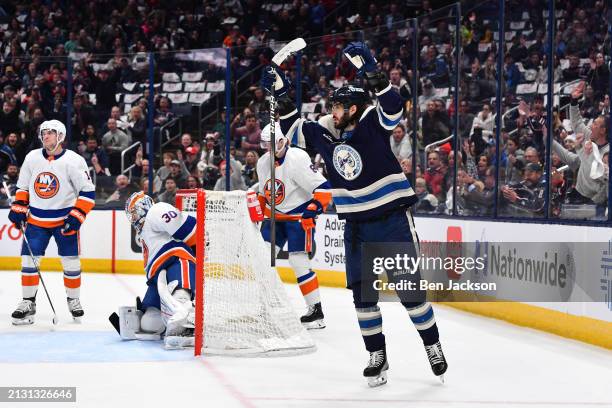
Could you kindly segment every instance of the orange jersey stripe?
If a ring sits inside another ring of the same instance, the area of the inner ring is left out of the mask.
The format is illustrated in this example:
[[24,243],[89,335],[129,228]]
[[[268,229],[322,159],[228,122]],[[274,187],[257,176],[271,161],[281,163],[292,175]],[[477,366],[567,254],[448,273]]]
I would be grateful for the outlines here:
[[64,277],[64,286],[67,288],[71,289],[75,289],[80,288],[81,284],[81,277],[79,276],[78,278],[74,279],[70,279],[66,277]]
[[189,271],[189,265],[187,260],[181,259],[180,261],[181,265],[182,275],[182,284],[183,288],[187,289],[191,289],[190,287],[190,283],[189,276],[190,278]]
[[19,201],[23,201],[28,202],[29,200],[29,192],[24,190],[18,190],[15,195],[15,200]]
[[192,233],[190,237],[188,237],[186,241],[184,241],[186,245],[190,246],[195,246],[196,244],[196,240],[195,227],[194,230]]
[[34,219],[33,218],[29,216],[28,219],[28,223],[34,225],[45,228],[51,228],[59,226],[61,226],[64,224],[64,220],[50,221],[42,221]]
[[303,296],[305,296],[317,289],[319,288],[318,281],[316,274],[313,279],[299,285]]
[[160,266],[166,262],[170,257],[174,256],[181,259],[185,259],[191,261],[195,263],[196,259],[184,248],[174,248],[169,251],[159,256],[153,263],[149,269],[148,274],[148,280],[155,276]]
[[94,202],[89,201],[82,199],[78,198],[75,204],[75,207],[81,210],[86,214],[88,213],[94,208],[95,204]]
[[37,275],[22,275],[21,279],[22,281],[22,286],[35,286],[39,285],[39,276]]

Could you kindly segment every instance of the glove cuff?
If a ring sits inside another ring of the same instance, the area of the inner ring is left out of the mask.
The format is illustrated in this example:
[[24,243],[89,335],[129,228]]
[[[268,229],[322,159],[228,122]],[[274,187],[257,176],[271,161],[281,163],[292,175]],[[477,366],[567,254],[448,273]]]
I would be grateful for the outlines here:
[[84,223],[86,216],[86,214],[81,210],[75,207],[75,208],[72,209],[69,214],[70,215],[77,219],[81,224]]
[[390,84],[384,73],[379,71],[375,71],[373,72],[366,72],[365,76],[368,84],[376,93],[378,93],[386,88]]

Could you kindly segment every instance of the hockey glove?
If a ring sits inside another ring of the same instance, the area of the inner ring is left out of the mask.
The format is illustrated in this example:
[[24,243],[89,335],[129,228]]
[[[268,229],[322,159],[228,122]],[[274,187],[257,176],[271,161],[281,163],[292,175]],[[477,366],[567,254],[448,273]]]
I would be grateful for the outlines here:
[[302,228],[306,231],[313,229],[315,226],[315,221],[317,216],[323,212],[323,207],[321,203],[317,200],[313,199],[309,204],[306,209],[303,213],[301,222]]
[[15,228],[20,229],[27,220],[28,204],[24,201],[19,200],[14,202],[11,206],[10,211],[8,217],[10,222],[14,224]]
[[374,72],[377,68],[377,60],[372,55],[368,46],[362,42],[351,42],[348,46],[344,48],[343,52],[347,58],[355,67],[359,76],[363,76],[366,72]]
[[287,94],[288,90],[290,86],[290,81],[278,66],[274,65],[269,65],[263,70],[261,81],[261,85],[267,92],[271,93],[272,89],[274,90],[275,97],[280,97]]
[[80,228],[82,224],[85,220],[86,215],[82,211],[77,208],[73,208],[68,215],[65,220],[61,232],[64,235],[72,235],[76,233]]

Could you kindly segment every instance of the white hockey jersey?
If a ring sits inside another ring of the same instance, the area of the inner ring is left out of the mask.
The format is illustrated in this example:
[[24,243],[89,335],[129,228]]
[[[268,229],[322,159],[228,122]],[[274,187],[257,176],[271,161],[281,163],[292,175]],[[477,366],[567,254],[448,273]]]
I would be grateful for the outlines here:
[[29,210],[28,223],[42,227],[49,228],[62,225],[66,216],[73,208],[77,208],[86,215],[95,205],[95,187],[90,177],[87,165],[83,157],[70,150],[65,150],[57,156],[49,156],[44,149],[37,149],[28,153],[21,168],[17,184],[16,200],[21,200],[29,203]]
[[147,281],[153,278],[159,270],[163,269],[167,263],[172,262],[174,257],[188,260],[193,262],[197,261],[191,248],[195,244],[196,234],[196,219],[169,204],[161,202],[153,205],[147,213],[140,237],[142,245]]
[[[289,147],[283,159],[278,159],[275,170],[276,188],[276,209],[278,219],[283,219],[282,214],[300,216],[313,196],[317,190],[328,190],[323,186],[327,180],[317,170],[311,162],[309,155],[301,149]],[[266,199],[265,213],[269,215],[270,191],[271,182],[270,175],[270,152],[263,155],[257,163],[257,172],[259,180],[258,193]]]

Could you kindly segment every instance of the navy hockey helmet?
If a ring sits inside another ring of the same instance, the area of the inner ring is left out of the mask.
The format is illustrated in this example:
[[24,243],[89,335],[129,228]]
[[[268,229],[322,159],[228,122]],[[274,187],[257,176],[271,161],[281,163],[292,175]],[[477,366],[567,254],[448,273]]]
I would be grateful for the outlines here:
[[348,86],[343,86],[333,91],[330,97],[330,101],[332,105],[337,104],[342,104],[347,110],[351,105],[356,105],[360,107],[370,102],[369,94],[363,88],[351,85],[346,85]]

